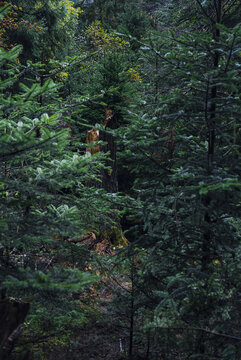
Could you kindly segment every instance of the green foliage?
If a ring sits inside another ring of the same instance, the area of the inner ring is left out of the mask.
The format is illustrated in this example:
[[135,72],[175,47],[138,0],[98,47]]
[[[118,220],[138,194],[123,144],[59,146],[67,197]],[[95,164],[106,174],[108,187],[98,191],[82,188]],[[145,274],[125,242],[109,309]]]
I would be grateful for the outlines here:
[[21,44],[24,50],[20,57],[23,63],[28,59],[37,59],[43,62],[48,62],[53,57],[59,59],[73,50],[74,43],[75,31],[81,11],[79,7],[73,7],[73,3],[69,0],[47,1],[45,0],[36,2],[32,0],[22,1],[11,0],[9,3],[14,11],[14,15],[12,18],[12,26],[8,26],[7,30],[7,45],[11,47],[17,44]]
[[[1,81],[0,146],[1,167],[0,178],[1,189],[0,222],[1,231],[0,240],[1,246],[0,269],[1,287],[1,296],[32,303],[29,319],[29,325],[25,331],[31,335],[29,341],[34,344],[44,327],[51,337],[62,336],[67,331],[70,337],[75,326],[83,324],[85,317],[78,302],[78,294],[95,281],[96,276],[83,272],[88,258],[86,250],[78,244],[78,240],[72,242],[73,238],[81,240],[81,235],[90,229],[98,228],[100,224],[108,222],[107,213],[109,209],[108,198],[103,191],[86,187],[86,182],[90,179],[98,179],[99,172],[103,165],[100,156],[92,159],[68,150],[69,129],[59,129],[59,120],[62,115],[58,108],[54,111],[54,104],[47,106],[52,110],[48,116],[46,108],[38,103],[41,96],[51,98],[58,88],[50,79],[42,85],[34,84],[30,87],[20,83],[21,92],[13,92],[14,86],[18,78],[17,61],[21,47],[16,47],[9,51],[0,50],[0,60],[4,70]],[[68,304],[68,313],[64,312]]]
[[[240,233],[234,225],[240,217],[240,167],[238,161],[240,150],[240,135],[237,130],[240,126],[239,111],[240,101],[237,95],[240,91],[240,26],[225,27],[225,16],[221,24],[207,25],[207,19],[200,10],[199,14],[206,31],[182,28],[177,31],[165,31],[154,36],[151,43],[142,44],[143,58],[145,54],[149,62],[146,66],[147,71],[155,69],[155,86],[147,85],[147,93],[152,105],[145,106],[141,114],[133,114],[130,124],[120,131],[127,152],[123,154],[129,164],[128,168],[135,176],[133,189],[143,208],[136,215],[141,221],[143,228],[135,244],[148,250],[142,268],[145,289],[151,288],[151,306],[153,310],[153,319],[147,327],[151,331],[155,331],[156,338],[161,338],[164,332],[172,331],[176,344],[170,340],[169,346],[177,351],[182,356],[202,359],[214,356],[223,356],[229,343],[228,336],[217,335],[209,336],[205,333],[205,329],[215,333],[239,336],[238,328],[236,319],[241,315],[236,300],[240,293],[240,278],[237,276],[240,250]],[[234,351],[232,356],[237,360],[240,352],[238,341],[233,340]],[[173,355],[163,346],[160,350],[169,359]],[[212,13],[213,20],[218,21]],[[189,22],[190,28],[194,24]]]
[[[0,12],[1,20],[14,14],[13,24],[4,33],[0,55],[1,77],[0,86],[0,288],[2,297],[31,303],[31,309],[26,321],[23,336],[19,337],[12,357],[31,347],[34,359],[49,359],[62,351],[66,358],[86,359],[86,354],[78,353],[78,331],[92,318],[104,324],[107,319],[118,332],[117,357],[157,359],[240,359],[240,299],[241,283],[240,272],[241,250],[240,246],[241,184],[240,149],[241,33],[240,16],[241,6],[239,1],[112,1],[82,2],[84,13],[80,15],[79,1],[11,1],[12,7],[4,7]],[[123,233],[131,244],[125,249],[105,250],[106,255],[90,255],[88,242],[81,245],[85,232],[94,232],[98,239],[107,242],[111,236]],[[94,127],[99,130],[101,152],[89,157],[85,156],[86,129]],[[108,194],[103,188],[103,173],[107,182],[114,173],[117,180],[117,167],[119,189],[125,196],[121,197],[112,190]],[[106,292],[101,305],[94,298]],[[123,229],[114,224],[121,214]],[[86,185],[95,184],[96,188]]]

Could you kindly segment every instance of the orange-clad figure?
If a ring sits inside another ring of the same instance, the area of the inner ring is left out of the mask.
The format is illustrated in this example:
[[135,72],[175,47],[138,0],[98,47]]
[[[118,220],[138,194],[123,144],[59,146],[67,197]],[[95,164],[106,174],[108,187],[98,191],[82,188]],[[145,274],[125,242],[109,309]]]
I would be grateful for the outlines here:
[[100,151],[100,147],[99,144],[94,144],[99,141],[99,130],[93,129],[87,131],[87,134],[86,143],[91,146],[89,147],[87,147],[86,150],[86,156],[90,156],[94,154],[99,152]]

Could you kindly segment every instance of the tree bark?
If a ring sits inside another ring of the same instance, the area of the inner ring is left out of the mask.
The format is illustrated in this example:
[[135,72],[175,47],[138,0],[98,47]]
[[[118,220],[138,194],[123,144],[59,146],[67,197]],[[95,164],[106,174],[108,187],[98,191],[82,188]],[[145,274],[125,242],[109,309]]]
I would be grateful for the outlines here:
[[102,145],[100,148],[101,151],[109,154],[105,164],[110,169],[103,169],[101,176],[102,182],[102,186],[100,186],[110,193],[114,193],[118,191],[117,171],[116,154],[117,150],[116,141],[113,135],[108,132],[108,129],[113,130],[117,129],[119,117],[117,113],[113,113],[110,108],[106,108],[105,120],[104,125],[107,131],[101,131],[100,132],[99,139],[105,143],[105,145]]

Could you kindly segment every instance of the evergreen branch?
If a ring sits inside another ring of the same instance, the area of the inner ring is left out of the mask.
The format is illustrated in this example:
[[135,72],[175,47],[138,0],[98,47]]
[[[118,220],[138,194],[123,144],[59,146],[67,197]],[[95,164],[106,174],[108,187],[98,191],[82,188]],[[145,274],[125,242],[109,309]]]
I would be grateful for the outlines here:
[[202,5],[200,1],[201,0],[194,0],[197,2],[203,13],[211,22],[213,25],[214,23],[214,21],[209,15]]
[[[231,3],[224,12],[223,14],[226,15],[229,11],[234,5],[236,2],[236,0],[233,0]],[[233,11],[232,13],[235,13],[241,6],[241,4],[239,4]],[[224,5],[224,7],[227,3],[228,5],[229,0]]]
[[31,339],[27,341],[21,341],[21,345],[34,344],[38,344],[44,342],[49,339],[58,337],[65,334],[65,330],[56,332],[52,333],[54,334],[45,335],[33,338],[31,341]]
[[[200,46],[202,45],[198,43],[199,44],[188,43],[190,42],[180,40],[180,38],[174,37],[174,36],[170,38],[171,40],[175,41],[175,42],[193,49],[197,51],[198,49],[197,44],[199,47],[199,49],[203,49],[209,53],[210,54],[212,53],[210,49],[204,46]],[[188,32],[183,32],[184,35],[188,34]],[[199,65],[203,67],[204,69],[205,67],[205,66],[201,64]]]
[[[86,103],[87,102],[91,102],[97,104],[99,104],[94,101],[102,97],[102,95],[97,95],[90,98],[89,97],[85,99],[84,98],[82,102],[80,102],[72,104],[66,104],[65,103],[64,108],[70,108],[82,105]],[[85,125],[87,127],[92,127],[89,125]],[[85,124],[81,124],[83,125]]]
[[[16,76],[21,77],[25,72],[29,72],[31,73],[37,77],[45,79],[46,78],[50,78],[55,76],[61,72],[63,71],[63,67],[62,67],[54,72],[52,73],[45,74],[41,74],[32,68],[27,67],[27,66],[22,65],[20,66],[24,69]],[[88,60],[99,53],[101,51],[96,51],[94,52],[82,59],[68,64],[64,69],[68,69],[74,66],[78,65],[87,60]]]
[[198,331],[207,333],[213,335],[221,337],[223,337],[239,341],[241,341],[241,337],[239,337],[232,335],[221,333],[220,333],[210,330],[204,328],[194,327],[168,327],[156,326],[157,328],[169,330],[175,330],[192,331]]
[[8,153],[4,154],[0,154],[0,159],[4,159],[8,157],[13,157],[11,156],[17,155],[26,151],[32,150],[33,149],[37,147],[41,147],[42,145],[55,138],[59,136],[59,133],[58,133],[54,135],[53,136],[43,140],[28,147],[18,150]]
[[141,154],[143,154],[150,160],[155,163],[155,165],[159,166],[158,167],[166,172],[170,173],[168,174],[172,174],[174,173],[170,170],[162,166],[161,165],[158,161],[157,161],[151,156],[146,153],[143,149],[139,148],[139,151],[143,153]]
[[233,51],[234,45],[236,38],[237,33],[240,28],[240,25],[236,33],[233,34],[233,38],[229,53],[229,54],[225,68],[224,73],[226,73],[228,69],[231,59]]
[[133,38],[129,35],[126,35],[122,33],[117,32],[116,34],[127,38],[129,39],[133,39],[134,40],[139,44],[143,46],[149,50],[153,51],[156,55],[169,64],[173,66],[174,65],[176,65],[172,63],[174,62],[172,62],[163,56],[161,56],[161,53],[149,44],[148,45],[145,43],[141,41],[136,39],[137,38]]

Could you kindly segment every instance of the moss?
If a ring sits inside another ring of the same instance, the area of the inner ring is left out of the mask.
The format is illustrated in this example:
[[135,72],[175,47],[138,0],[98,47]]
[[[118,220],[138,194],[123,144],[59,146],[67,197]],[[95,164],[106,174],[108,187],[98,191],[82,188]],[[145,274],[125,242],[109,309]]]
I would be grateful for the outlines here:
[[106,230],[102,231],[101,236],[102,239],[106,239],[110,242],[109,243],[116,247],[124,247],[128,245],[128,241],[124,235],[123,234],[121,226],[120,225],[115,227],[104,229]]

